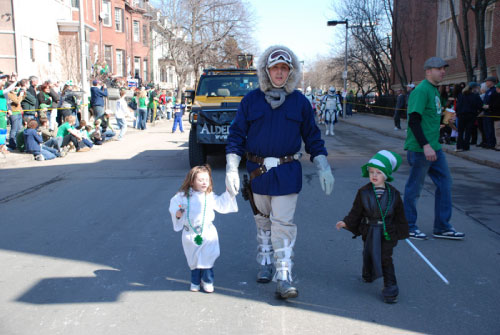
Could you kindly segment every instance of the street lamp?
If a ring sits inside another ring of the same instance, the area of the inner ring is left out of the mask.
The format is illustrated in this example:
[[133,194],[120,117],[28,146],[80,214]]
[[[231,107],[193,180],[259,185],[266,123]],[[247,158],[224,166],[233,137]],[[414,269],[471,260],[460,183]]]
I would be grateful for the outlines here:
[[348,37],[348,27],[349,29],[348,19],[345,19],[345,21],[336,21],[338,20],[327,21],[327,26],[335,26],[339,24],[345,24],[346,26],[345,48],[344,71],[342,76],[344,81],[344,92],[345,96],[343,98],[343,109],[342,118],[345,118],[346,109],[347,85],[347,69]]

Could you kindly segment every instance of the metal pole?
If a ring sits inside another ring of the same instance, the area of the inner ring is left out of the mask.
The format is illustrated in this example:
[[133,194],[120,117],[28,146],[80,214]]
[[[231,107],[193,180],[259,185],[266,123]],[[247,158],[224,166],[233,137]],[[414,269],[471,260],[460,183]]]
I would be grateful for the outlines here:
[[343,78],[344,76],[344,92],[345,96],[343,98],[343,109],[342,118],[345,118],[346,111],[346,107],[347,87],[347,67],[348,47],[348,19],[345,20],[346,28],[346,32],[345,51],[345,64]]
[[[82,100],[82,104],[86,103],[87,99],[88,86],[87,75],[86,71],[87,71],[86,65],[85,48],[85,28],[83,10],[83,1],[81,0],[79,2],[79,20],[80,25],[79,29],[80,37],[80,59],[81,81],[82,89],[83,93]],[[88,120],[88,110],[85,105],[84,105],[81,112],[83,120]]]

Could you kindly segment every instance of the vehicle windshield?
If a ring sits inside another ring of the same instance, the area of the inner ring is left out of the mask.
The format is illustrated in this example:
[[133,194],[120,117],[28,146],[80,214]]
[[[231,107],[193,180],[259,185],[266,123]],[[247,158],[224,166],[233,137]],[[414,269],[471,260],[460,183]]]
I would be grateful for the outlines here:
[[200,78],[200,83],[199,83],[196,95],[201,96],[226,97],[227,96],[243,96],[252,90],[258,88],[258,77],[254,74],[242,74],[238,75],[205,76]]

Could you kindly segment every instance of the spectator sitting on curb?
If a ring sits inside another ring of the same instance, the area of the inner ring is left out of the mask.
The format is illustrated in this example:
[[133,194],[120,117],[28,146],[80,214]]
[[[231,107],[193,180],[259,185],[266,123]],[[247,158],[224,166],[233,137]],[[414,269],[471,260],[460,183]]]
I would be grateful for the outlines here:
[[101,121],[100,119],[96,119],[94,123],[94,129],[92,133],[90,135],[92,142],[97,145],[102,145],[103,143],[103,141],[101,129],[100,124],[101,126]]
[[63,155],[57,139],[57,133],[58,127],[57,129],[56,125],[54,130],[50,130],[49,127],[49,121],[47,117],[43,117],[39,119],[41,124],[38,129],[41,133],[42,139],[46,147],[54,148],[64,156],[66,154],[65,150]]
[[16,149],[20,152],[25,152],[24,132],[24,131],[27,127],[27,125],[30,119],[28,118],[23,118],[23,123],[22,128],[16,135]]
[[59,142],[59,146],[65,148],[64,150],[68,151],[67,147],[71,142],[73,146],[78,152],[85,152],[91,149],[85,145],[80,134],[74,127],[75,122],[76,118],[74,115],[70,115],[65,118],[66,122],[61,125],[58,130],[57,137]]
[[92,148],[94,145],[90,139],[89,132],[88,134],[87,128],[87,124],[85,120],[81,120],[79,126],[76,128],[79,132],[82,138],[82,140],[87,147]]
[[100,124],[102,131],[102,135],[103,141],[107,141],[114,137],[116,134],[113,130],[111,123],[110,116],[110,111],[106,110],[104,114],[99,118],[97,119],[101,120],[101,124]]
[[60,156],[59,152],[55,149],[43,146],[43,140],[39,133],[35,130],[38,126],[38,122],[32,119],[28,123],[27,129],[25,129],[23,133],[25,142],[26,152],[34,155],[35,160],[40,161],[46,160],[50,160]]

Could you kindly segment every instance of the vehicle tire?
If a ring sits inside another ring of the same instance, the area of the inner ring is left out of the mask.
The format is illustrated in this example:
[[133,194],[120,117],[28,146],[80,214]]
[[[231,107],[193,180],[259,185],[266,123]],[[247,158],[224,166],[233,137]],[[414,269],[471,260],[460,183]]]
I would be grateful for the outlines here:
[[191,167],[193,167],[205,164],[207,160],[207,154],[205,145],[201,144],[197,142],[196,126],[194,123],[190,131],[189,138],[189,162]]

